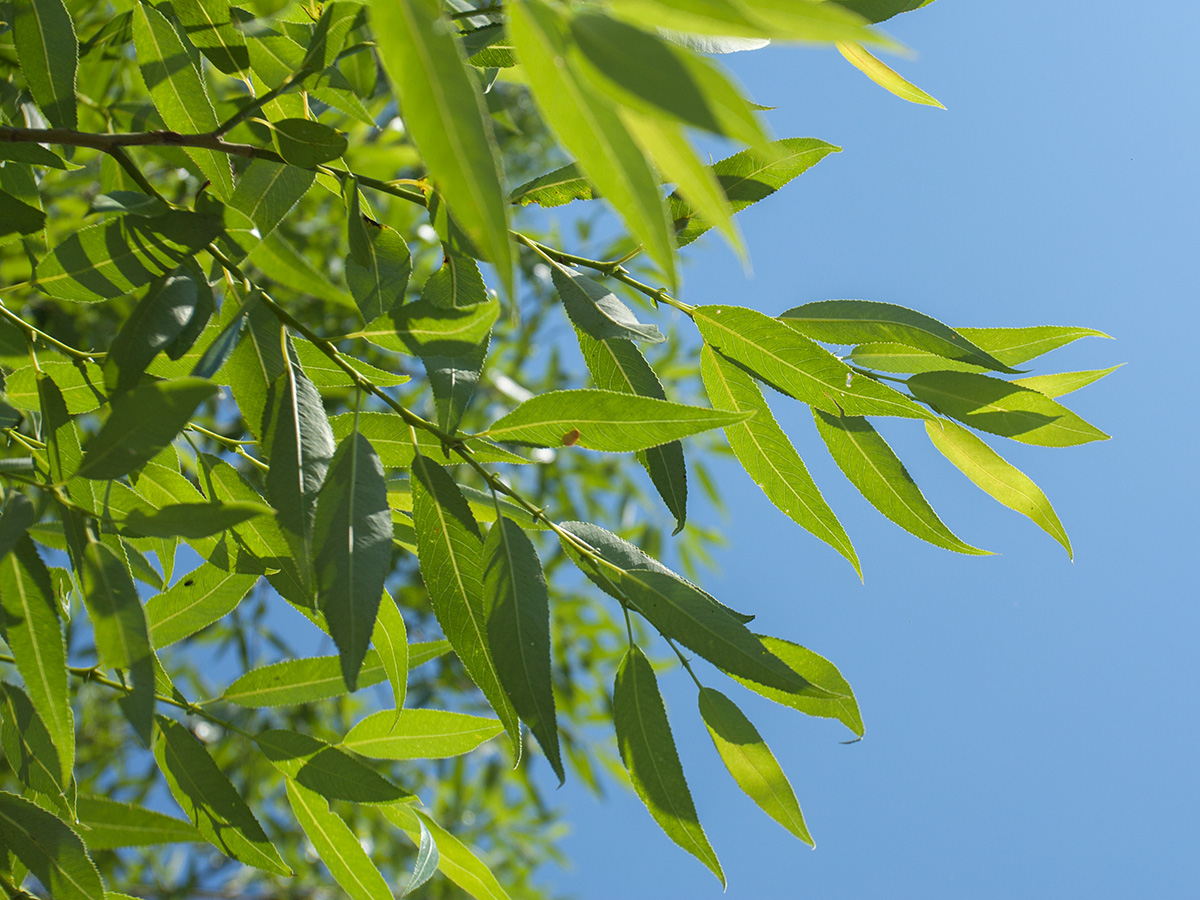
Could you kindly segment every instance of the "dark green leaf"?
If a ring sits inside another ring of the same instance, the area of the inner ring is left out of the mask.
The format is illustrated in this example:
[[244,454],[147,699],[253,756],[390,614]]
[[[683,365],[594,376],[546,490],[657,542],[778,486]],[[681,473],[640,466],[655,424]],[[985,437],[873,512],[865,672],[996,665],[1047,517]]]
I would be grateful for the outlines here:
[[154,647],[161,648],[181,640],[217,621],[232,611],[250,590],[258,579],[257,575],[227,571],[210,562],[205,562],[175,583],[171,588],[147,601],[145,608],[150,640]]
[[68,169],[67,163],[56,153],[39,144],[29,143],[5,142],[0,144],[0,160],[59,169]]
[[53,126],[70,129],[77,128],[75,88],[79,49],[71,16],[62,0],[16,0],[12,5],[12,38],[20,65],[31,94]]
[[393,711],[385,710],[370,715],[356,724],[343,739],[341,746],[370,758],[395,760],[447,758],[468,753],[482,743],[502,733],[505,726],[498,720],[439,710],[421,708],[402,710],[398,717]]
[[0,206],[4,211],[4,218],[0,222],[0,237],[11,234],[30,234],[41,230],[45,225],[45,213],[39,208],[32,206],[0,189]]
[[577,164],[571,163],[532,180],[513,190],[511,197],[511,202],[526,206],[532,203],[548,208],[564,205],[576,200],[592,200],[597,196],[590,183],[582,174]]
[[549,260],[554,285],[574,326],[596,340],[620,339],[661,343],[666,339],[656,326],[640,323],[632,311],[610,290],[577,270],[563,266],[553,260]]
[[137,536],[201,538],[220,533],[255,516],[272,515],[274,510],[264,504],[249,502],[217,502],[206,503],[185,503],[165,505],[149,513],[134,509],[119,524],[126,533]]
[[8,766],[24,785],[51,798],[62,811],[73,817],[75,813],[75,786],[69,767],[65,770],[55,742],[25,691],[14,685],[0,681],[0,739]]
[[0,840],[38,879],[56,900],[104,900],[105,894],[100,877],[80,838],[65,822],[26,799],[0,790]]
[[312,736],[286,730],[268,730],[256,736],[255,740],[261,750],[279,770],[301,785],[327,798],[358,803],[389,803],[411,797],[352,754]]
[[214,340],[204,351],[193,367],[190,373],[192,377],[211,379],[221,370],[240,341],[247,317],[239,314],[224,326]]
[[288,164],[306,168],[311,168],[339,157],[345,152],[347,145],[346,137],[331,127],[322,123],[302,118],[291,118],[272,123],[275,142],[280,155]]
[[205,840],[191,823],[142,807],[98,797],[80,797],[78,804],[79,822],[88,829],[84,832],[85,843],[92,852],[137,846],[146,846],[186,842],[199,842]]
[[180,21],[189,40],[220,71],[231,75],[242,71],[249,66],[249,55],[245,39],[235,25],[228,0],[173,0],[172,7]]
[[211,307],[211,289],[197,265],[190,261],[176,268],[152,287],[126,320],[110,346],[104,361],[105,386],[111,391],[121,392],[134,387],[147,367],[158,353],[170,347],[180,336],[196,314],[202,292],[208,292]]
[[169,211],[167,204],[159,198],[138,191],[117,190],[97,196],[92,202],[91,211],[98,213],[112,213],[122,215],[134,215],[148,217],[154,217],[162,215]]
[[701,861],[725,885],[723,871],[699,821],[677,752],[663,703],[652,668],[640,649],[634,646],[625,654],[617,674],[613,696],[613,716],[621,758],[639,797],[663,830],[674,842]]
[[313,29],[311,38],[308,43],[304,60],[301,66],[302,70],[318,72],[326,69],[334,63],[345,42],[346,37],[361,12],[361,5],[357,2],[342,2],[336,0],[325,4],[319,19]]
[[0,515],[0,562],[35,522],[36,514],[31,501],[24,493],[14,492],[9,494],[8,501]]

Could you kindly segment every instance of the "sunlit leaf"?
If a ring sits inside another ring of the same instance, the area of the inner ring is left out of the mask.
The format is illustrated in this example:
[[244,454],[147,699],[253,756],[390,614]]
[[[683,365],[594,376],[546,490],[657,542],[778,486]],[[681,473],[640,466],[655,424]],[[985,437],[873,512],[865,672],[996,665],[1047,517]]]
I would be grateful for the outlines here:
[[191,43],[218,69],[227,74],[234,74],[244,70],[249,64],[249,56],[245,38],[235,26],[230,10],[229,0],[173,0],[172,7]]
[[405,700],[409,665],[409,648],[405,623],[400,611],[392,597],[385,590],[379,608],[371,641],[379,656],[393,690],[394,706],[397,711],[402,709]]
[[902,99],[918,104],[945,108],[938,100],[900,75],[873,55],[858,43],[838,41],[837,48],[842,56],[874,82]]
[[549,260],[553,282],[565,309],[575,326],[596,340],[617,339],[661,343],[666,339],[656,326],[640,323],[632,311],[609,289],[575,269],[566,267],[553,260]]
[[77,128],[76,78],[79,50],[72,18],[62,0],[14,0],[11,12],[12,39],[20,65],[31,94],[48,120],[56,127],[71,129]]
[[582,174],[577,164],[571,163],[532,180],[514,189],[511,196],[511,202],[526,206],[532,203],[548,208],[560,206],[579,199],[588,200],[595,199],[596,195],[590,183]]
[[276,768],[301,785],[327,798],[359,803],[388,803],[412,798],[354,755],[312,736],[282,729],[272,729],[256,735],[255,742]]
[[1120,365],[1104,369],[1050,374],[1016,379],[1011,383],[1035,390],[1051,398],[1068,394],[1087,386],[1116,371]]
[[1063,326],[1036,326],[1020,328],[957,328],[958,333],[993,355],[1007,365],[1013,366],[1025,362],[1084,337],[1111,337],[1104,333],[1090,328]]
[[224,617],[245,597],[258,579],[257,575],[228,571],[207,561],[183,577],[167,590],[149,599],[144,606],[151,644],[158,649],[180,641]]
[[370,715],[356,724],[343,739],[341,746],[367,757],[394,760],[447,758],[467,753],[503,732],[505,727],[500,721],[459,713],[422,708],[402,710],[398,718],[393,711],[384,710]]
[[286,787],[290,805],[297,820],[334,879],[353,900],[390,900],[393,895],[385,880],[345,821],[330,809],[327,800],[288,777]]
[[357,188],[349,190],[347,214],[350,252],[346,260],[346,274],[347,282],[365,321],[370,322],[386,314],[403,301],[412,266],[409,250],[402,237],[395,230],[361,213]]

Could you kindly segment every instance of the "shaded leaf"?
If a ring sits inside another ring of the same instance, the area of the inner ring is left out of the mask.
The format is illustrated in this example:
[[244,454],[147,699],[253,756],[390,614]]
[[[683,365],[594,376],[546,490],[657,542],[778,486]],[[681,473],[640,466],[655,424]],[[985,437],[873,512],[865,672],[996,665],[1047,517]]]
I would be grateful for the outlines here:
[[280,156],[289,164],[305,168],[311,168],[340,157],[347,149],[347,138],[330,126],[312,120],[300,118],[288,118],[272,123],[272,133]]
[[64,770],[61,757],[43,720],[34,708],[28,694],[20,687],[0,681],[0,741],[10,770],[26,786],[50,798],[64,812],[74,819],[76,802],[76,789],[70,769]]
[[79,48],[71,16],[62,0],[16,0],[12,5],[12,38],[20,65],[30,92],[47,119],[56,127],[74,129],[78,126],[75,93]]
[[205,840],[191,823],[146,808],[99,797],[81,797],[77,805],[80,824],[87,827],[82,836],[92,852],[135,846],[147,846],[185,842],[197,842]]
[[315,178],[314,172],[264,159],[253,159],[238,177],[236,187],[228,205],[246,214],[257,228],[260,240],[265,240],[311,187]]
[[470,307],[486,302],[488,298],[487,290],[475,259],[446,252],[441,267],[431,274],[422,288],[421,299],[434,306],[443,308]]
[[30,500],[24,493],[14,492],[9,494],[7,502],[0,517],[0,560],[10,552],[13,547],[26,533],[36,520],[36,513]]
[[302,786],[328,799],[335,799],[358,803],[388,803],[412,797],[352,754],[312,736],[286,730],[274,729],[260,733],[254,738],[261,750],[279,770]]
[[[39,361],[39,368],[57,387],[65,407],[65,414],[77,415],[95,410],[106,401],[103,376],[100,366],[90,363],[79,366],[74,363],[56,360]],[[38,385],[38,370],[30,365],[20,367],[9,374],[5,380],[5,399],[19,410],[37,410],[41,408]]]
[[242,71],[249,66],[249,55],[245,39],[233,21],[228,0],[172,0],[172,8],[180,21],[189,40],[220,71],[231,75]]
[[410,252],[402,237],[393,229],[376,221],[361,213],[357,187],[350,188],[347,214],[350,252],[346,260],[346,280],[365,321],[371,322],[389,312],[403,301],[412,267]]
[[574,326],[596,340],[615,339],[661,343],[666,339],[655,325],[640,323],[633,312],[609,289],[575,269],[563,266],[548,258],[554,285]]
[[6,215],[0,223],[0,237],[11,234],[31,234],[44,228],[46,215],[39,207],[32,206],[0,189],[0,203]]
[[526,206],[533,203],[546,208],[561,206],[576,200],[592,200],[597,196],[590,183],[582,174],[576,163],[571,163],[532,180],[514,189],[511,195],[511,202]]
[[0,845],[5,845],[38,879],[57,900],[104,900],[104,889],[99,875],[80,838],[65,822],[26,799],[0,790]]
[[449,758],[467,753],[504,731],[504,725],[498,720],[458,713],[423,708],[402,710],[397,718],[393,711],[385,710],[371,714],[352,727],[340,746],[370,758],[396,760]]

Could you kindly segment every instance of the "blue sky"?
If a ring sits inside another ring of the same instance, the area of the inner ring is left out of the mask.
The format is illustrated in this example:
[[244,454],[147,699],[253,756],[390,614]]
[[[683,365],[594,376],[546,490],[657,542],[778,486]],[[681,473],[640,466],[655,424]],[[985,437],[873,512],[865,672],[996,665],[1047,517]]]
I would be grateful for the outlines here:
[[[1074,542],[1075,562],[1032,524],[979,492],[930,448],[921,428],[897,423],[884,431],[945,521],[966,540],[1000,555],[964,558],[927,546],[879,517],[832,466],[802,408],[776,403],[776,411],[859,548],[866,580],[861,586],[845,562],[776,512],[735,465],[720,470],[730,509],[722,524],[730,540],[706,586],[729,605],[760,614],[756,625],[828,655],[854,685],[867,723],[866,740],[846,747],[841,725],[805,718],[730,686],[790,774],[818,847],[811,852],[758,811],[725,776],[695,711],[695,690],[681,671],[663,677],[669,711],[702,820],[727,869],[729,898],[1170,897],[1195,895],[1197,687],[1197,441],[1195,376],[1183,350],[1197,325],[1197,125],[1193,46],[1200,10],[1182,2],[939,3],[887,25],[918,57],[888,61],[947,105],[947,112],[910,106],[877,88],[832,51],[776,47],[727,59],[757,102],[779,107],[769,118],[776,135],[822,137],[846,149],[741,217],[756,272],[751,280],[716,238],[693,251],[681,297],[690,303],[737,302],[774,314],[801,302],[842,297],[888,301],[920,309],[952,325],[1087,324],[1117,338],[1084,340],[1038,361],[1036,373],[1127,365],[1107,379],[1068,398],[1068,404],[1114,439],[1064,451],[1007,444],[1000,449],[1048,492]],[[574,832],[564,848],[576,863],[550,881],[582,898],[722,897],[713,876],[663,836],[633,796],[614,791],[600,803],[569,782],[558,794]]]

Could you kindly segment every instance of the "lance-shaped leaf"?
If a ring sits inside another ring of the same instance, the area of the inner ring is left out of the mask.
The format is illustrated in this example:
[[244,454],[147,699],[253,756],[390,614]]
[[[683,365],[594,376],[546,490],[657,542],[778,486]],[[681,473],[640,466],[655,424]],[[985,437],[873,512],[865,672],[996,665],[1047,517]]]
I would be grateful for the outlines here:
[[[219,124],[201,75],[175,29],[160,11],[139,2],[133,9],[133,34],[139,68],[148,91],[167,128],[180,133],[199,134],[215,131]],[[189,148],[187,152],[211,183],[220,197],[227,198],[234,192],[231,167],[227,155],[212,150]]]
[[340,816],[330,810],[327,800],[288,777],[286,786],[289,803],[297,820],[334,879],[353,900],[390,900],[393,895],[385,880],[362,846],[354,833]]
[[[315,386],[319,387],[349,387],[355,384],[355,379],[315,345],[300,337],[292,342],[296,357]],[[380,387],[397,385],[410,381],[409,376],[375,367],[362,360],[342,354],[339,358],[348,364],[352,371],[356,372]]]
[[0,146],[0,160],[22,163],[63,170],[68,168],[67,163],[55,152],[39,144],[33,144],[9,142]]
[[793,789],[777,760],[757,730],[735,703],[719,691],[704,687],[699,692],[699,709],[710,736],[727,769],[738,785],[760,808],[803,842],[815,846],[807,827]]
[[154,745],[155,756],[174,797],[205,839],[231,858],[269,873],[288,876],[292,873],[269,840],[252,812],[200,742],[181,723],[158,717],[159,734]]
[[105,894],[100,877],[79,836],[65,822],[26,799],[0,790],[0,840],[57,900],[104,900]]
[[189,377],[160,382],[145,382],[113,400],[112,411],[101,430],[88,441],[77,475],[82,478],[102,480],[120,478],[145,463],[169,445],[184,427],[198,406],[218,392],[217,386],[203,379]]
[[870,23],[877,23],[891,18],[902,13],[914,10],[930,4],[934,0],[838,0],[838,4],[862,16]]
[[49,573],[32,540],[27,534],[17,542],[11,552],[0,561],[0,608],[3,614],[4,636],[34,708],[47,729],[57,751],[59,769],[54,773],[60,786],[70,783],[75,756],[74,722],[68,693],[66,652],[59,616],[59,606]]
[[271,383],[263,425],[263,443],[270,461],[270,469],[265,477],[267,495],[276,512],[276,520],[291,547],[301,581],[310,595],[315,561],[314,527],[317,499],[335,450],[332,434],[321,399],[315,388],[299,366],[287,364],[284,372]]
[[860,44],[853,42],[837,42],[837,48],[842,56],[874,82],[902,99],[918,104],[945,108],[938,100],[900,75],[868,51]]
[[83,599],[92,625],[96,649],[102,664],[130,672],[132,688],[124,700],[124,708],[135,730],[147,746],[151,743],[155,692],[152,652],[144,610],[125,559],[105,543],[91,542],[85,551],[81,576]]
[[950,370],[955,371],[985,371],[983,367],[950,359],[947,357],[894,342],[867,342],[854,347],[846,359],[859,367],[884,372],[909,373]]
[[247,594],[258,579],[258,575],[228,571],[210,562],[206,562],[183,577],[167,590],[149,599],[144,607],[151,643],[156,648],[164,647],[188,637],[222,618],[234,609]]
[[1023,443],[1054,447],[1072,446],[1098,440],[1106,440],[1108,436],[1062,405],[1035,390],[981,374],[954,372],[928,372],[912,376],[907,383],[914,396],[927,403],[935,410],[956,419],[973,428],[1007,437]]
[[474,394],[486,357],[490,340],[490,336],[465,353],[453,356],[426,356],[422,359],[434,397],[438,428],[451,434],[456,432],[468,405]]
[[242,33],[234,24],[228,0],[173,0],[172,7],[191,43],[221,72],[232,75],[242,71],[249,66],[249,55],[246,42]]
[[34,708],[28,694],[19,687],[0,681],[0,740],[9,768],[24,785],[49,797],[64,812],[74,818],[76,802],[76,787],[70,771],[64,771],[61,758],[55,743],[42,718]]
[[77,107],[75,93],[79,48],[71,16],[62,0],[16,0],[12,5],[12,38],[20,65],[30,92],[47,119],[56,127],[72,129],[77,128]]
[[533,545],[519,525],[501,515],[490,528],[483,547],[484,589],[487,606],[487,629],[501,683],[521,719],[529,726],[561,783],[565,780],[558,740],[550,657],[551,648],[548,592],[541,564]]
[[301,785],[327,798],[359,803],[388,803],[412,797],[354,755],[314,737],[292,731],[272,729],[257,735],[255,740],[259,747],[276,768]]
[[484,862],[465,844],[426,815],[406,806],[395,805],[381,808],[386,818],[402,830],[419,846],[422,826],[430,833],[438,849],[438,867],[447,878],[476,900],[511,900],[510,896]]
[[286,163],[305,168],[311,168],[338,158],[344,153],[347,147],[347,138],[329,125],[303,118],[288,118],[272,123],[272,134],[280,156]]
[[309,189],[315,178],[314,172],[264,159],[254,159],[239,176],[235,190],[228,204],[247,215],[257,228],[259,241],[266,239]]
[[436,842],[423,819],[418,819],[420,826],[420,836],[418,842],[418,848],[412,874],[402,896],[406,896],[426,883],[435,873],[438,867],[439,859],[439,854]]
[[969,545],[952,533],[938,517],[904,466],[884,439],[864,417],[834,416],[814,408],[813,412],[818,430],[832,457],[848,479],[876,509],[899,526],[925,541],[948,550],[973,555],[990,555],[987,551]]
[[38,288],[53,297],[66,300],[93,302],[122,296],[169,272],[202,249],[220,233],[222,224],[218,218],[204,214],[175,210],[161,216],[150,218],[122,216],[80,229],[60,242],[36,267],[36,281]]
[[[61,396],[65,415],[77,415],[95,410],[106,401],[102,369],[94,364],[88,363],[78,367],[76,363],[52,360],[39,360],[40,373],[55,384]],[[16,369],[7,375],[5,382],[5,400],[20,410],[37,410],[41,408],[42,402],[39,392],[39,372],[31,364]]]
[[468,354],[486,338],[499,315],[499,302],[493,299],[466,307],[444,308],[423,299],[401,305],[388,314],[370,323],[364,330],[351,334],[346,337],[362,337],[386,349],[418,356],[443,356],[450,357]]
[[579,446],[588,449],[611,452],[628,452],[658,446],[683,437],[744,420],[752,414],[707,409],[613,391],[584,389],[549,392],[535,396],[495,422],[481,435],[497,441],[523,443],[538,446]]
[[9,494],[7,504],[0,515],[0,560],[10,552],[15,544],[22,538],[34,523],[37,515],[29,498],[24,493],[14,492]]
[[[666,396],[657,377],[634,343],[619,339],[595,340],[577,329],[576,334],[582,354],[596,387],[602,389],[666,400]],[[681,441],[671,442],[637,452],[637,459],[646,469],[657,491],[676,520],[675,534],[681,531],[686,521],[687,501],[687,470]]]
[[348,199],[347,212],[350,252],[346,259],[346,280],[366,323],[386,314],[402,302],[412,268],[410,252],[402,237],[395,230],[372,219],[361,212],[357,187],[351,182]]
[[725,885],[723,871],[699,821],[677,752],[666,713],[653,670],[641,650],[634,645],[624,656],[616,677],[613,696],[613,716],[620,755],[638,795],[660,827],[674,842],[697,858]]
[[508,210],[501,184],[497,149],[479,89],[469,74],[451,28],[440,16],[437,5],[426,0],[400,0],[396,2],[372,5],[370,14],[381,60],[400,101],[406,123],[439,190],[468,236],[496,267],[504,286],[511,293],[512,273],[511,250],[508,235]]
[[1002,504],[1026,516],[1060,543],[1073,559],[1073,553],[1067,533],[1047,497],[1031,479],[1004,459],[975,434],[949,420],[926,422],[926,430],[934,446],[975,484]]
[[839,520],[824,499],[799,455],[775,420],[761,392],[750,375],[706,345],[701,353],[701,369],[705,387],[714,406],[737,411],[754,410],[756,415],[744,422],[726,427],[725,432],[732,450],[747,473],[774,505],[795,522],[831,546],[851,563],[861,578],[861,567],[855,550]]
[[256,516],[272,515],[274,510],[262,503],[239,501],[224,502],[217,501],[206,503],[186,503],[168,504],[151,511],[133,509],[118,523],[126,533],[136,536],[168,538],[175,537],[198,539],[220,533]]
[[1051,398],[1068,394],[1087,386],[1114,372],[1122,366],[1119,365],[1104,369],[1050,374],[1016,379],[1012,383],[1035,390]]
[[487,289],[475,259],[446,251],[442,266],[429,276],[421,290],[421,299],[436,307],[449,308],[474,306],[488,299]]
[[825,691],[825,697],[782,692],[736,675],[730,675],[738,682],[773,701],[811,716],[838,719],[860,738],[864,732],[862,718],[851,687],[835,666],[822,656],[797,644],[767,635],[758,635],[763,644],[798,674]]
[[925,350],[946,358],[1010,374],[1015,371],[944,324],[919,312],[889,303],[860,300],[826,300],[806,304],[787,310],[779,316],[785,323],[813,339],[836,344],[857,344],[871,342],[891,342]]
[[856,374],[827,350],[780,321],[748,308],[705,305],[694,310],[694,320],[706,342],[765,382],[786,394],[817,409],[833,413],[929,418],[929,414],[908,397],[869,378]]
[[92,852],[128,847],[160,845],[169,843],[200,842],[204,839],[193,825],[189,822],[142,807],[98,797],[80,797],[78,804],[79,822],[88,829],[82,834],[87,845]]
[[1081,338],[1090,336],[1110,338],[1107,334],[1093,329],[1068,326],[1035,326],[1020,328],[962,328],[956,329],[961,335],[987,351],[1007,365],[1013,366],[1028,361]]
[[392,525],[382,464],[369,442],[355,430],[339,444],[317,498],[313,530],[316,553],[316,581],[318,605],[325,616],[331,634],[339,649],[344,677],[351,690],[355,689],[359,670],[368,648],[391,559],[392,545]]
[[0,237],[19,234],[24,235],[32,234],[44,228],[46,216],[43,210],[36,206],[31,205],[19,199],[6,191],[0,190],[0,201],[5,211],[5,218],[0,224]]
[[520,724],[516,713],[500,681],[487,630],[487,609],[483,594],[482,557],[482,537],[465,499],[450,475],[441,467],[424,455],[416,455],[412,463],[413,513],[422,576],[430,593],[431,605],[442,629],[472,679],[496,712],[507,732],[515,755],[519,758],[521,745]]
[[353,726],[340,745],[366,757],[393,760],[446,758],[465,754],[504,731],[504,725],[498,720],[459,713],[422,708],[402,710],[398,717],[391,711],[385,710],[370,715]]
[[618,0],[611,5],[617,14],[635,21],[684,32],[709,35],[822,42],[843,40],[877,43],[888,40],[865,25],[863,18],[835,3],[811,2],[780,3],[775,0],[742,0],[738,3],[695,3],[688,0]]
[[[363,436],[369,439],[386,468],[408,468],[415,453],[409,427],[396,413],[362,412],[358,414],[358,429]],[[502,462],[512,464],[527,464],[531,461],[484,440],[472,438],[465,440],[465,447],[471,451],[472,457],[481,462]],[[347,436],[354,427],[355,414],[351,412],[331,416],[330,421],[336,440],[340,440]],[[441,445],[437,438],[427,432],[418,431],[417,438],[421,452],[428,456],[442,453]],[[443,461],[446,466],[461,460],[453,456]]]
[[634,236],[644,244],[650,257],[661,267],[670,285],[675,283],[674,249],[656,179],[642,153],[622,123],[611,103],[598,95],[596,90],[574,61],[575,50],[566,15],[542,0],[519,0],[508,7],[510,32],[519,58],[527,74],[533,95],[548,123],[591,181],[623,218]]
[[[223,692],[222,699],[248,708],[287,706],[313,702],[334,697],[343,696],[349,692],[342,674],[340,659],[335,655],[287,660],[250,670],[240,677]],[[375,651],[369,651],[359,672],[357,686],[359,690],[383,682],[387,677],[387,672]]]
[[597,195],[594,191],[590,182],[583,176],[577,163],[571,163],[529,181],[513,190],[510,201],[525,206],[533,203],[546,208],[561,206],[578,199],[587,200],[595,199]]
[[577,328],[598,341],[611,338],[660,343],[666,340],[657,327],[639,322],[632,311],[609,289],[577,270],[566,267],[550,259],[551,272],[554,285],[568,315]]
[[399,711],[404,706],[407,684],[407,674],[409,667],[409,648],[405,623],[396,602],[385,589],[379,608],[371,641],[386,672],[393,691],[395,709]]
[[244,314],[237,314],[223,327],[214,339],[205,349],[190,371],[192,377],[211,379],[221,370],[240,342],[247,318]]

